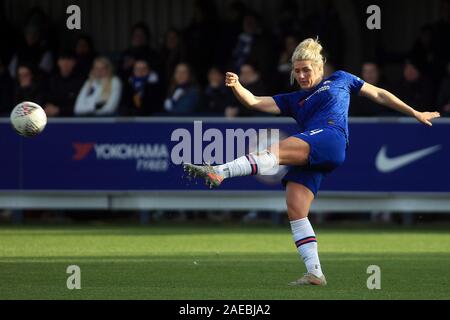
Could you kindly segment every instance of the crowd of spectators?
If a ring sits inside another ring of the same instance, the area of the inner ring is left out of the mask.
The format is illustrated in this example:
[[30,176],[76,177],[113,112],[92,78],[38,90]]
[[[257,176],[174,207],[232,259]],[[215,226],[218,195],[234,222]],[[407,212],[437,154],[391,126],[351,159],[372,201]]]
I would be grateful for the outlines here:
[[[192,20],[184,30],[169,28],[157,49],[151,46],[152,34],[145,22],[138,22],[130,28],[130,46],[117,54],[98,53],[90,36],[80,33],[73,45],[52,40],[48,18],[42,10],[34,9],[39,19],[31,19],[21,29],[21,42],[12,48],[0,47],[0,116],[8,116],[14,105],[22,101],[33,101],[43,106],[48,116],[172,116],[191,115],[235,117],[264,115],[244,108],[224,85],[225,72],[229,70],[238,73],[242,84],[257,96],[298,90],[289,84],[291,68],[290,58],[297,44],[304,38],[318,35],[332,60],[326,66],[325,73],[329,76],[335,69],[346,68],[342,61],[342,52],[336,45],[342,42],[342,33],[338,16],[329,5],[322,14],[299,18],[294,12],[299,12],[294,0],[281,2],[278,22],[269,28],[262,17],[239,1],[231,2],[225,15],[221,17],[212,1],[197,0]],[[450,1],[442,0],[441,19],[422,27],[412,48],[403,55],[403,76],[400,81],[392,83],[382,74],[385,61],[375,58],[365,60],[358,75],[367,82],[387,89],[418,110],[440,111],[444,116],[450,116],[450,51],[448,39],[450,35]],[[353,97],[350,110],[350,116],[399,116],[395,112],[377,105],[364,98]]]

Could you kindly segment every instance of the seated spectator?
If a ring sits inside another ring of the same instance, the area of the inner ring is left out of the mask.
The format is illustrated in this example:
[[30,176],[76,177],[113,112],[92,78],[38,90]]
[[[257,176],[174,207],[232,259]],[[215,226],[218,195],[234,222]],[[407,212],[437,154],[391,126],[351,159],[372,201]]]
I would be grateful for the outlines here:
[[231,63],[230,58],[234,49],[237,39],[242,30],[242,22],[245,15],[250,9],[240,0],[233,0],[231,1],[226,1],[220,10],[221,21],[219,25],[220,30],[216,40],[217,44],[214,64],[223,65],[225,66],[227,63]]
[[196,82],[203,87],[206,86],[207,81],[206,77],[209,66],[217,62],[215,58],[219,45],[220,33],[218,9],[215,1],[205,0],[196,0],[190,1],[193,10],[191,18],[183,32],[183,38],[186,44],[187,61],[188,61],[192,70],[196,75]]
[[442,116],[446,116],[449,117],[450,115],[450,63],[448,63],[447,68],[447,73],[446,77],[442,81],[438,95],[437,101],[438,111],[440,111]]
[[3,63],[2,59],[0,57],[0,117],[5,116],[9,116],[10,110],[11,112],[14,106],[13,103],[13,83],[11,78],[7,69]]
[[434,101],[433,96],[433,87],[429,79],[423,76],[423,68],[418,61],[411,60],[407,60],[404,65],[403,74],[403,79],[394,89],[395,94],[403,101],[414,108],[419,111],[435,111],[435,109],[433,110]]
[[12,78],[16,77],[17,66],[21,64],[30,64],[36,66],[41,72],[50,73],[53,67],[53,58],[51,52],[41,38],[41,30],[37,27],[33,25],[27,25],[24,30],[24,38],[25,42],[20,46],[17,52],[10,61],[9,68],[10,74]]
[[118,69],[120,77],[125,81],[133,74],[134,63],[138,58],[147,60],[150,68],[159,72],[160,65],[159,56],[155,50],[150,47],[151,36],[149,28],[143,21],[133,26],[131,32],[131,43],[129,48],[122,52]]
[[84,79],[75,73],[76,62],[76,58],[74,53],[67,51],[60,54],[57,61],[58,68],[58,72],[50,77],[48,92],[44,109],[48,117],[62,116],[63,117],[73,116],[73,112],[77,96],[83,84]]
[[278,87],[277,91],[286,92],[295,90],[295,87],[290,84],[290,77],[292,68],[291,59],[293,53],[295,49],[299,42],[296,36],[292,35],[287,35],[284,39],[284,47],[280,54],[278,61],[277,70],[277,80],[275,85]]
[[160,79],[158,73],[152,70],[147,60],[141,59],[138,58],[134,63],[133,69],[133,73],[124,85],[124,91],[121,115],[128,116],[148,116],[162,111],[162,105],[163,99]]
[[225,86],[225,75],[223,71],[217,67],[213,67],[209,69],[207,77],[208,79],[208,84],[205,89],[203,93],[202,109],[200,111],[204,113],[204,115],[217,116],[224,116],[226,108],[233,105],[234,102],[232,90]]
[[38,104],[43,106],[44,100],[44,91],[42,85],[37,74],[34,70],[34,67],[30,64],[20,64],[17,69],[17,79],[15,88],[14,93],[13,105],[16,105],[21,102],[26,101],[30,101]]
[[[360,116],[364,117],[389,115],[393,115],[388,108],[381,106],[369,99],[359,96],[351,96],[351,102],[349,112],[349,116]],[[379,66],[376,62],[372,61],[367,61],[362,64],[361,71],[361,78],[366,82],[375,86],[387,89],[386,88],[386,84],[381,80],[381,71]]]
[[415,59],[413,60],[420,61],[426,68],[427,73],[433,78],[435,78],[433,74],[436,70],[435,65],[436,67],[436,55],[434,51],[433,36],[433,29],[430,24],[426,24],[420,28],[419,32],[416,37],[409,55]]
[[116,115],[122,92],[122,85],[120,79],[113,74],[113,70],[111,62],[106,57],[99,57],[94,60],[93,67],[88,79],[84,84],[76,100],[74,112],[75,116],[111,116]]
[[302,30],[301,19],[299,19],[299,4],[294,0],[285,0],[281,1],[277,1],[277,7],[274,16],[276,20],[273,27],[272,32],[276,39],[285,39],[291,34],[301,34]]
[[166,112],[172,115],[186,115],[193,114],[198,107],[200,98],[199,91],[197,87],[189,65],[185,63],[179,63],[175,69],[172,82],[169,88],[169,93],[164,103],[164,108]]
[[272,53],[271,43],[263,29],[261,18],[255,14],[250,13],[245,15],[242,25],[242,32],[239,36],[232,52],[232,65],[235,72],[239,72],[242,65],[247,61],[254,61],[260,66],[262,75],[268,77],[271,73],[273,64],[275,63]]
[[41,41],[46,44],[46,47],[54,49],[57,42],[58,34],[57,36],[58,31],[52,20],[48,14],[47,15],[47,10],[43,9],[42,5],[37,4],[29,7],[23,18],[27,25],[31,25],[35,27],[40,31],[41,37]]
[[[256,96],[266,96],[270,94],[265,84],[262,82],[260,73],[255,64],[247,62],[241,66],[240,70],[239,79],[242,85]],[[235,107],[231,106],[227,108],[225,113],[227,117],[244,116],[267,116],[268,114],[256,111],[251,110],[241,105],[240,107]]]
[[240,73],[239,77],[242,84],[249,90],[256,95],[268,95],[268,90],[265,84],[262,82],[261,77],[259,70],[256,65],[248,62],[243,64],[240,69]]
[[164,38],[164,42],[162,46],[161,56],[162,58],[162,74],[164,85],[168,86],[171,78],[174,73],[175,68],[180,62],[185,60],[186,56],[185,50],[182,41],[180,33],[176,29],[172,28],[167,31],[167,32]]
[[97,55],[95,51],[91,37],[85,34],[82,34],[77,38],[74,49],[76,58],[76,67],[75,72],[83,78],[85,79],[89,77],[89,74],[92,68],[93,61]]

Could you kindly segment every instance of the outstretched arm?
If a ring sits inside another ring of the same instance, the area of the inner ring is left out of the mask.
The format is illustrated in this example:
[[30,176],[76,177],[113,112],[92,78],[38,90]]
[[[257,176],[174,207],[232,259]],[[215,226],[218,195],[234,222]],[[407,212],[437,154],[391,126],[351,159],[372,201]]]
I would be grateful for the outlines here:
[[225,82],[226,86],[231,87],[232,90],[237,99],[246,107],[252,110],[274,114],[280,114],[280,110],[276,104],[275,100],[271,97],[267,96],[261,96],[259,97],[255,96],[248,90],[241,85],[239,81],[239,77],[235,74],[227,71]]
[[379,104],[386,106],[405,114],[416,118],[420,122],[430,126],[432,126],[431,120],[440,117],[440,114],[437,112],[421,112],[417,111],[402,101],[393,94],[386,90],[375,86],[365,82],[360,91],[360,95],[368,98]]

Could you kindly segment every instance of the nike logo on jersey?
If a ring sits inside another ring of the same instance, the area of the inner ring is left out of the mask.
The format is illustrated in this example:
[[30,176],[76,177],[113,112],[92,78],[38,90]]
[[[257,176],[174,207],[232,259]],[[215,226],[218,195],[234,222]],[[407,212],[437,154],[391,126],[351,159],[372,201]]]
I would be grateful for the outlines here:
[[377,154],[375,163],[376,167],[380,172],[387,173],[397,170],[409,164],[427,156],[437,151],[441,148],[441,145],[437,145],[409,153],[394,157],[389,158],[386,153],[387,148],[385,144]]

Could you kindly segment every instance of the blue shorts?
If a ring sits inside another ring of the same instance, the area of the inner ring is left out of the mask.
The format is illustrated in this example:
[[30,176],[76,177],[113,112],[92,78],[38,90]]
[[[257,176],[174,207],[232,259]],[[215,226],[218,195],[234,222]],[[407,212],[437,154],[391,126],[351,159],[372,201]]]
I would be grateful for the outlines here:
[[314,196],[316,196],[322,181],[325,176],[339,166],[344,162],[347,145],[347,140],[344,133],[340,129],[329,126],[308,131],[292,136],[303,140],[309,144],[310,150],[308,164],[303,166],[291,166],[281,181],[285,187],[288,181],[296,182],[305,186],[313,192]]

